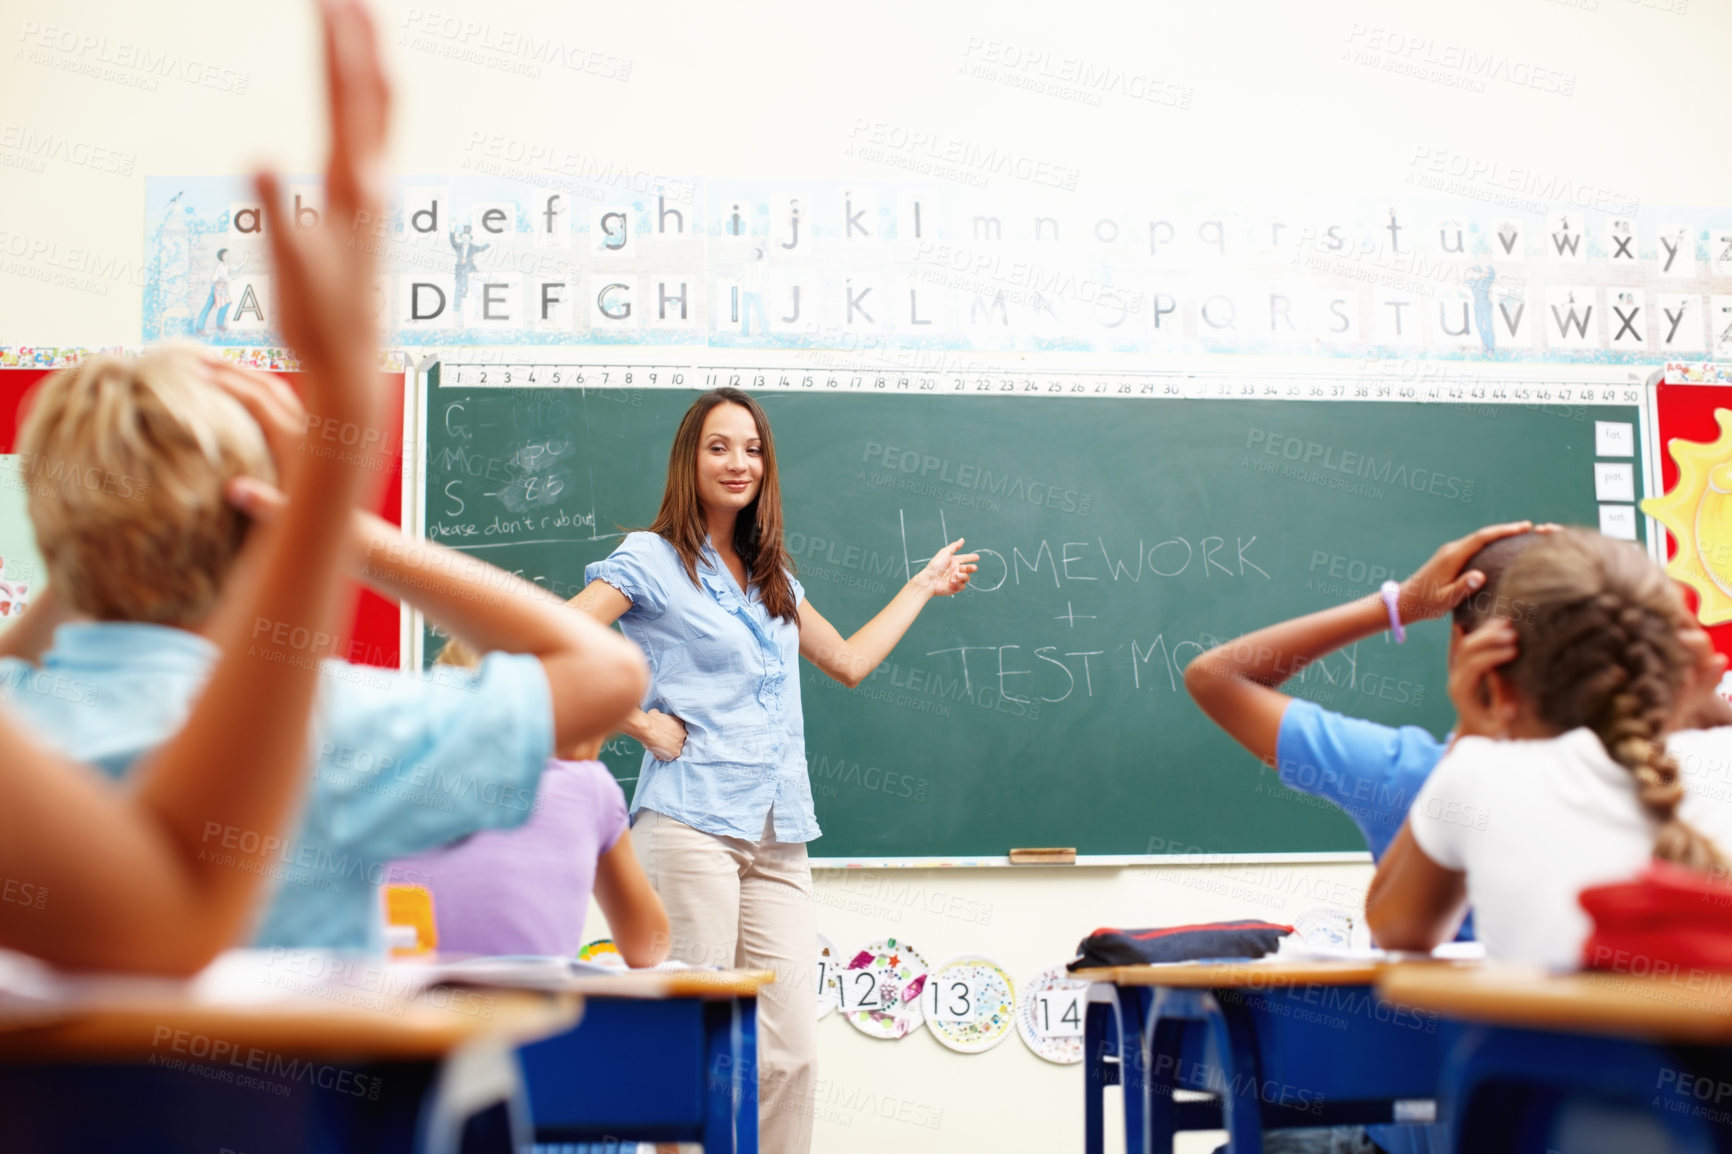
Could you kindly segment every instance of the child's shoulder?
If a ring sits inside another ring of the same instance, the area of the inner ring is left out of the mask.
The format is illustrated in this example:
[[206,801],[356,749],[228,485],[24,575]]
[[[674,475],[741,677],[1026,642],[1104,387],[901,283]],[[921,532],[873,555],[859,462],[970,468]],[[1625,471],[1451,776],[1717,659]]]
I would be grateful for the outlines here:
[[495,694],[511,695],[522,691],[525,678],[538,674],[542,668],[535,656],[492,651],[484,655],[478,669],[436,664],[422,670],[402,670],[329,658],[320,663],[322,697],[321,717],[341,717],[353,712],[369,715],[382,708],[399,708],[420,703],[429,708],[449,709],[451,691],[472,694],[485,690]]
[[1522,760],[1525,751],[1530,757],[1536,742],[1513,742],[1490,737],[1469,735],[1456,737],[1449,745],[1437,766],[1434,776],[1437,780],[1457,782],[1486,775],[1496,778],[1509,766]]
[[1480,776],[1497,781],[1508,780],[1507,771],[1516,768],[1523,770],[1521,780],[1532,780],[1536,766],[1549,766],[1561,771],[1575,773],[1583,764],[1602,765],[1610,760],[1597,736],[1585,728],[1577,728],[1556,736],[1514,739],[1467,735],[1455,738],[1439,767],[1439,771],[1457,779],[1468,776]]
[[439,665],[420,673],[350,662],[339,658],[326,658],[320,662],[320,678],[327,692],[326,702],[347,700],[343,691],[368,690],[388,692],[425,681],[433,681],[438,676],[434,670],[448,668]]
[[1287,704],[1280,721],[1277,739],[1290,749],[1308,748],[1334,751],[1351,760],[1361,760],[1374,751],[1402,760],[1423,763],[1428,770],[1442,756],[1446,743],[1424,728],[1413,724],[1392,725],[1330,710],[1303,698],[1294,698]]
[[617,797],[623,802],[623,790],[605,764],[597,760],[567,760],[555,758],[550,760],[544,775],[544,789],[547,782],[558,781],[563,789],[581,794],[587,799],[594,801],[606,801]]
[[8,656],[0,658],[0,684],[11,688],[22,684],[40,668],[21,658]]
[[1732,726],[1681,731],[1669,735],[1666,742],[1667,749],[1686,776],[1707,774],[1725,779],[1732,775]]

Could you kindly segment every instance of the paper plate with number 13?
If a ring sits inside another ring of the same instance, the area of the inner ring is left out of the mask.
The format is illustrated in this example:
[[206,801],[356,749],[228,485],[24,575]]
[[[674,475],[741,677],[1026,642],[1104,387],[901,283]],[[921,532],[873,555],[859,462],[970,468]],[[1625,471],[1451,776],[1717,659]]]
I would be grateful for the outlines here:
[[1012,979],[995,961],[976,955],[963,955],[948,961],[932,972],[923,991],[922,1006],[929,1030],[943,1046],[962,1053],[981,1053],[998,1045],[1014,1027],[1016,1003]]

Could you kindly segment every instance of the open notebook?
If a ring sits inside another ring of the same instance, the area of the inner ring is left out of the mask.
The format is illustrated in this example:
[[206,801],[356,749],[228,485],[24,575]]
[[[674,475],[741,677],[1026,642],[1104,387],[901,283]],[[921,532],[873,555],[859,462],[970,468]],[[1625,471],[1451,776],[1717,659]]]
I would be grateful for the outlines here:
[[621,965],[605,965],[561,956],[511,955],[507,956],[484,956],[452,959],[408,960],[392,963],[392,969],[418,974],[430,984],[450,984],[511,987],[523,989],[561,990],[567,987],[571,979],[618,976],[623,974],[676,972],[700,968],[671,960],[647,969],[631,969]]
[[576,980],[699,969],[671,961],[647,971],[595,964],[566,957],[485,957],[398,961],[365,954],[274,949],[227,950],[191,979],[114,974],[68,974],[27,955],[0,948],[0,1016],[13,1026],[55,1016],[70,1007],[156,995],[224,1005],[256,1005],[308,999],[397,1012],[394,1008],[436,986],[457,985],[560,991]]

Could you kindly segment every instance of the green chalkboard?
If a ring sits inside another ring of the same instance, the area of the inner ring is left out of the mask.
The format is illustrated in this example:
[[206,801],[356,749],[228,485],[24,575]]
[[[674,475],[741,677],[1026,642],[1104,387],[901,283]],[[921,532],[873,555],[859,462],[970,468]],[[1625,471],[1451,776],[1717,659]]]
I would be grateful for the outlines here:
[[[971,591],[930,605],[884,665],[857,690],[845,690],[806,665],[802,677],[810,768],[823,836],[811,849],[820,858],[998,856],[1017,846],[1074,846],[1083,854],[1259,853],[1364,849],[1349,819],[1332,807],[1287,790],[1199,714],[1182,687],[1184,663],[1214,640],[1373,591],[1386,575],[1405,576],[1444,540],[1491,521],[1526,518],[1597,526],[1596,423],[1636,426],[1637,407],[1604,388],[1583,401],[1516,404],[1268,399],[1252,396],[1160,400],[1118,384],[1086,396],[759,392],[775,428],[790,547],[810,601],[846,634],[866,621],[947,537],[964,536],[983,559]],[[536,387],[455,387],[449,363],[427,381],[425,532],[569,596],[581,587],[584,566],[655,515],[673,431],[696,391],[688,388],[608,388]],[[1379,637],[1311,666],[1290,688],[1334,710],[1442,734],[1451,723],[1444,676],[1445,625],[1417,625],[1403,647]],[[606,760],[630,790],[642,751],[623,738],[610,744]],[[1640,462],[1622,457],[1638,489]]]

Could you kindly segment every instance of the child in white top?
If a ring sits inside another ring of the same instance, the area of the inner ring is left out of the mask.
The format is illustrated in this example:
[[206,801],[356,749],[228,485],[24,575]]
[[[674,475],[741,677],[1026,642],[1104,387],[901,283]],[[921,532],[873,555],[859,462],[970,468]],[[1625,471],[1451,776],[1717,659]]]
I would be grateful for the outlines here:
[[1725,867],[1718,844],[1732,845],[1732,807],[1707,790],[1685,793],[1692,765],[1723,764],[1732,756],[1732,728],[1668,734],[1700,700],[1701,682],[1718,677],[1724,661],[1708,650],[1673,584],[1639,548],[1583,530],[1568,530],[1533,544],[1507,573],[1500,591],[1510,614],[1485,625],[1466,644],[1451,695],[1488,722],[1477,731],[1499,733],[1506,740],[1472,737],[1458,740],[1426,783],[1372,882],[1366,914],[1376,940],[1387,948],[1430,949],[1449,939],[1470,902],[1480,935],[1493,958],[1574,968],[1592,926],[1576,900],[1582,888],[1630,878],[1654,858],[1701,869]]

